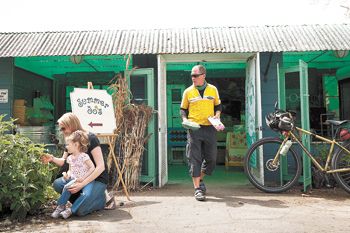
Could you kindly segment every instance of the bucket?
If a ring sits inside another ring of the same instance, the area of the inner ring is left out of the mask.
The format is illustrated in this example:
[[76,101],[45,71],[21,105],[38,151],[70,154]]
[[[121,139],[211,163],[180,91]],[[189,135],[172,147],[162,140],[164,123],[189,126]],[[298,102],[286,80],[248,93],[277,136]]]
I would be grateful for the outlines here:
[[33,141],[35,143],[50,144],[51,142],[52,131],[51,130],[51,126],[18,126],[17,131],[20,134],[27,137]]

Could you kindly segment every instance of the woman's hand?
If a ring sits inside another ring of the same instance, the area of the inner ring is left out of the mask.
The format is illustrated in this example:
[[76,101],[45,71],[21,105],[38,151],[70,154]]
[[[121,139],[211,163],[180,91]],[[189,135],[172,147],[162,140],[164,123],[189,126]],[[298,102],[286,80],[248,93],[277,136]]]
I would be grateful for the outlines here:
[[76,181],[75,183],[68,188],[68,191],[72,194],[74,194],[78,192],[84,187],[83,183],[79,182]]
[[45,153],[42,155],[41,154],[41,159],[42,163],[47,164],[53,160],[53,155]]

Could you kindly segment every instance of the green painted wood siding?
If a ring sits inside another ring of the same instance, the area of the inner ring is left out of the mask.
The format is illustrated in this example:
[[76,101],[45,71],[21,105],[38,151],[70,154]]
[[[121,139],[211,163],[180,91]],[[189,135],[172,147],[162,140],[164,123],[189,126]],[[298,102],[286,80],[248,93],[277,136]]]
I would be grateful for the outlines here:
[[13,115],[12,114],[13,94],[13,86],[14,66],[14,59],[12,58],[0,58],[0,89],[3,89],[8,90],[8,102],[6,103],[0,103],[0,114],[7,114],[7,118],[8,118]]

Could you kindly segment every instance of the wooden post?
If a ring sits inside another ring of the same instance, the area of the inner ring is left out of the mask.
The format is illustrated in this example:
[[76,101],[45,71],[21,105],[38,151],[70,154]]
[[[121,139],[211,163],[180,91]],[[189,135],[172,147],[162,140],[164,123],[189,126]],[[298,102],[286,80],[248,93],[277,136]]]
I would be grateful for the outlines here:
[[97,134],[97,137],[103,137],[107,138],[107,140],[109,147],[109,153],[107,157],[111,156],[112,157],[116,167],[118,174],[118,178],[117,183],[120,182],[121,182],[124,192],[126,196],[129,201],[131,200],[129,194],[122,176],[122,173],[120,169],[118,161],[116,158],[114,151],[116,138],[117,138],[117,134]]
[[94,89],[93,86],[92,82],[88,82],[87,85],[87,89]]

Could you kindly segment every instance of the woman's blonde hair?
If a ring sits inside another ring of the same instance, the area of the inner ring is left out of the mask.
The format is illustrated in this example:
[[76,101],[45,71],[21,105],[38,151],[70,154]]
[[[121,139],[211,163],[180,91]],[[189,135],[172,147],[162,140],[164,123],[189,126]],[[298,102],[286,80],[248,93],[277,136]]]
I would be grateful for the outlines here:
[[79,130],[75,130],[71,135],[66,138],[66,141],[69,142],[69,141],[74,143],[77,142],[79,143],[79,150],[82,152],[86,152],[88,150],[89,142],[88,135],[85,131]]
[[65,127],[69,128],[72,132],[78,130],[85,131],[82,127],[82,126],[79,119],[78,118],[74,113],[70,112],[68,112],[61,116],[57,121],[60,124]]

